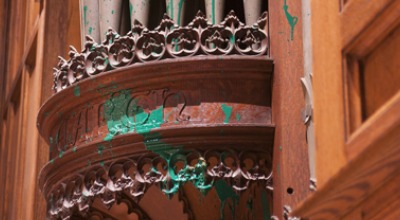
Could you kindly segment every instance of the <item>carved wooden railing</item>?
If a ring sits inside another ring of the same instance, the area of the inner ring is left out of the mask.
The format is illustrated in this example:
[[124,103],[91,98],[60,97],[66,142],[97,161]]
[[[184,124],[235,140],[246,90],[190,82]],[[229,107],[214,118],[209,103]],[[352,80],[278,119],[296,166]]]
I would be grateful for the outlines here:
[[99,44],[95,42],[90,36],[86,36],[86,41],[84,50],[80,53],[72,46],[70,47],[69,60],[60,57],[60,61],[54,71],[54,90],[57,92],[84,79],[107,71],[125,66],[157,60],[188,57],[203,55],[212,55],[225,56],[230,55],[259,56],[268,55],[267,12],[264,12],[257,22],[252,26],[246,26],[242,24],[232,10],[220,25],[211,25],[207,20],[203,14],[199,12],[192,22],[187,27],[180,27],[175,25],[173,21],[166,15],[159,26],[154,31],[150,31],[137,21],[131,31],[125,36],[120,36],[111,29],[107,33],[105,41]]
[[[138,22],[126,36],[120,36],[110,29],[105,41],[98,45],[88,36],[83,51],[79,52],[72,47],[69,60],[61,58],[54,72],[54,94],[42,107],[38,116],[38,129],[50,147],[50,161],[41,171],[39,183],[48,204],[49,219],[68,219],[75,215],[86,218],[92,214],[95,199],[100,199],[102,204],[109,208],[126,196],[136,203],[142,198],[151,185],[157,185],[168,198],[181,190],[183,185],[190,183],[205,195],[212,189],[221,185],[231,191],[245,196],[230,195],[231,200],[253,201],[254,195],[243,193],[256,185],[263,189],[272,190],[272,151],[274,132],[271,109],[272,63],[268,55],[267,12],[252,26],[247,26],[240,22],[233,12],[229,13],[220,25],[211,25],[200,11],[187,27],[179,27],[166,15],[157,29],[151,32]],[[221,198],[221,216],[224,216],[225,199]],[[137,209],[131,209],[140,216],[148,216]],[[254,218],[258,218],[266,212],[260,211]]]

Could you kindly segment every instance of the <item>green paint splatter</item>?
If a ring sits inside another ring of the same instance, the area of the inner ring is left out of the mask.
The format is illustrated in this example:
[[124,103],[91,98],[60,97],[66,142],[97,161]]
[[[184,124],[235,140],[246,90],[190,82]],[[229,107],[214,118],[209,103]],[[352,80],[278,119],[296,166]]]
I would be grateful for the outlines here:
[[263,219],[266,220],[270,220],[270,215],[271,217],[269,204],[268,201],[267,194],[264,190],[261,195],[262,204],[263,208]]
[[288,12],[288,8],[289,8],[287,4],[286,5],[286,0],[284,0],[284,4],[283,8],[285,12],[286,17],[291,28],[291,32],[290,37],[291,35],[290,39],[293,40],[294,36],[293,37],[294,33],[294,28],[298,21],[298,17],[294,16],[293,16]]
[[215,0],[212,0],[212,4],[211,2],[212,6],[212,10],[211,14],[212,18],[212,24],[215,24],[216,20],[215,22]]
[[225,124],[229,123],[229,120],[231,116],[232,112],[232,107],[225,104],[222,104],[221,106],[223,111],[225,115],[225,117],[224,124]]
[[79,97],[80,95],[80,88],[78,85],[74,87],[74,91],[72,92],[74,92],[74,96]]
[[52,165],[55,161],[55,159],[51,159],[50,162]]
[[53,144],[53,138],[51,137],[49,137],[50,144]]
[[163,122],[163,105],[153,111],[147,112],[142,107],[137,104],[139,100],[138,98],[132,100],[129,90],[120,90],[116,96],[112,94],[110,99],[105,102],[104,115],[107,121],[108,133],[104,140],[109,141],[116,135],[121,134],[125,134],[129,132],[146,133],[152,130],[152,129],[159,128]]
[[98,145],[97,148],[97,153],[100,155],[104,154],[103,153],[104,148],[105,149],[104,145]]
[[[183,146],[173,146],[169,144],[163,143],[161,140],[161,135],[156,132],[154,133],[149,133],[143,134],[145,139],[144,143],[147,150],[151,151],[157,154],[166,161],[167,167],[168,177],[164,180],[163,185],[164,187],[163,192],[169,197],[178,192],[179,188],[183,186],[187,182],[192,182],[195,187],[201,192],[205,195],[211,188],[214,182],[207,183],[206,179],[207,165],[206,161],[202,158],[199,158],[198,162],[193,167],[189,166],[185,163],[184,167],[177,172],[175,171],[176,167],[175,165],[178,161],[182,161],[182,158],[184,154]],[[158,172],[154,167],[150,172]]]
[[90,26],[88,30],[89,35],[91,35],[93,30],[92,26],[91,28]]
[[[111,13],[114,14],[114,10],[113,9]],[[131,3],[130,2],[130,4],[131,4]]]
[[227,199],[232,199],[233,205],[234,206],[230,206],[230,208],[232,212],[232,216],[236,216],[234,215],[235,211],[235,207],[238,203],[239,197],[229,185],[223,180],[217,180],[215,184],[215,188],[217,192],[217,194],[221,202],[220,211],[220,215],[221,219],[225,219],[224,216],[224,209]]
[[72,151],[73,151],[75,154],[77,150],[77,146],[75,146]]
[[59,153],[58,157],[61,158],[62,158],[62,157],[64,153],[65,152],[61,150]]
[[239,122],[241,119],[241,115],[238,113],[236,113],[236,120]]
[[104,166],[105,164],[105,162],[104,161],[100,161],[100,166]]
[[85,4],[84,9],[84,24],[85,26],[88,25],[87,16],[87,12],[88,8]]

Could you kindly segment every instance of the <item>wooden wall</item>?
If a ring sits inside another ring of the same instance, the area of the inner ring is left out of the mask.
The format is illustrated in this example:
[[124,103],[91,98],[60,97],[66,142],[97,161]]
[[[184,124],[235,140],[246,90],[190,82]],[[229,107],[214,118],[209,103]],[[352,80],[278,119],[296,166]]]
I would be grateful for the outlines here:
[[[52,95],[52,68],[57,62],[57,55],[66,57],[69,44],[79,45],[79,26],[71,24],[79,24],[79,0],[63,1],[28,0],[17,0],[9,1],[5,0],[0,2],[0,29],[3,30],[0,35],[0,143],[0,202],[0,219],[46,219],[46,203],[37,185],[37,177],[41,168],[48,160],[48,145],[40,138],[36,125],[36,117],[40,106]],[[60,10],[64,14],[59,14]]]

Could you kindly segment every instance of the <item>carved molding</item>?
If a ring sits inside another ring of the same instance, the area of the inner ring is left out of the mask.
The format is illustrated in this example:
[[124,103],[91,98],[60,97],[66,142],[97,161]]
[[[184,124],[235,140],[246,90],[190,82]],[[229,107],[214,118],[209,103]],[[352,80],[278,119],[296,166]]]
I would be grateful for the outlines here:
[[136,20],[132,29],[127,35],[123,36],[119,35],[111,29],[107,32],[106,39],[101,43],[97,43],[90,36],[86,36],[86,41],[83,51],[79,52],[72,46],[70,45],[69,60],[59,57],[59,62],[55,68],[53,73],[54,79],[54,91],[58,92],[86,78],[114,69],[139,63],[143,63],[156,60],[204,55],[225,55],[260,56],[268,55],[268,15],[265,11],[253,26],[246,26],[240,22],[238,18],[232,10],[221,23],[217,25],[213,25],[208,22],[203,13],[198,12],[193,21],[185,27],[179,27],[165,14],[160,24],[155,30],[149,30]]
[[[238,193],[245,191],[252,181],[263,182],[266,189],[272,190],[272,176],[271,165],[272,161],[270,153],[259,151],[244,151],[236,152],[232,150],[216,150],[202,151],[188,150],[184,151],[173,148],[166,150],[162,147],[164,154],[158,155],[149,153],[136,158],[130,158],[122,160],[107,162],[105,164],[92,166],[87,170],[75,174],[70,178],[55,185],[47,196],[48,206],[48,214],[50,219],[68,219],[74,212],[87,213],[95,198],[100,198],[103,204],[109,208],[115,203],[123,201],[127,194],[137,203],[151,185],[155,184],[169,197],[177,193],[181,186],[188,182],[192,182],[195,187],[205,194],[210,190],[216,180],[223,179]],[[132,207],[131,211],[140,214],[136,211]],[[154,146],[153,151],[159,146]]]

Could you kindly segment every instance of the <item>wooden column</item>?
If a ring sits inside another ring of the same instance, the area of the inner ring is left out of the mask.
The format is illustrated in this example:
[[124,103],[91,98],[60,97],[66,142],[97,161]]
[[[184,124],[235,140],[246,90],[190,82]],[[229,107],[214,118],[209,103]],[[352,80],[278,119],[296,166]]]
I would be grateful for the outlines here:
[[206,14],[208,21],[212,23],[213,24],[218,24],[222,21],[224,14],[223,16],[224,10],[225,0],[205,0]]
[[301,1],[291,0],[284,1],[269,1],[269,19],[271,56],[274,61],[274,72],[272,105],[273,111],[273,121],[276,126],[274,144],[274,163],[273,167],[274,177],[274,215],[282,219],[282,214],[284,206],[288,206],[292,207],[306,197],[309,193],[309,175],[306,136],[306,129],[301,116],[301,111],[304,107],[304,98],[300,79],[303,75],[303,43],[301,13],[302,5]]

